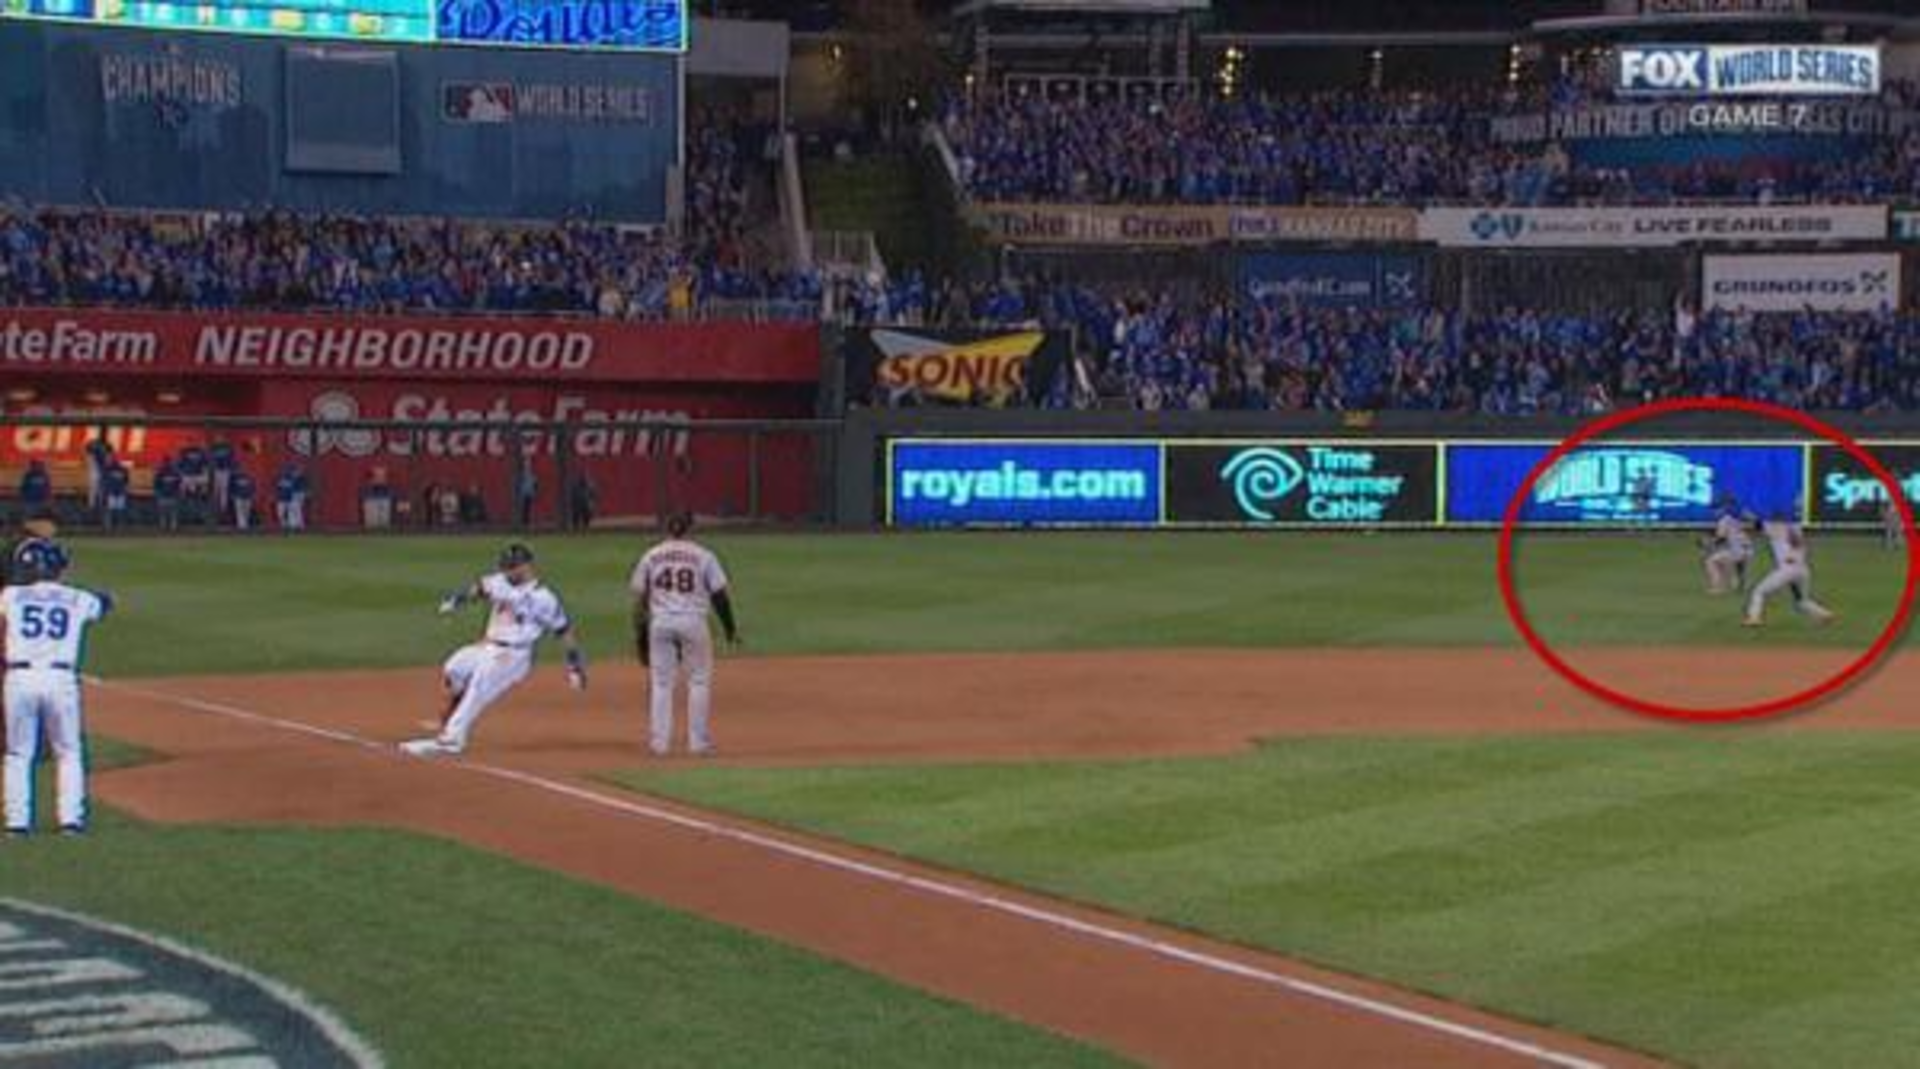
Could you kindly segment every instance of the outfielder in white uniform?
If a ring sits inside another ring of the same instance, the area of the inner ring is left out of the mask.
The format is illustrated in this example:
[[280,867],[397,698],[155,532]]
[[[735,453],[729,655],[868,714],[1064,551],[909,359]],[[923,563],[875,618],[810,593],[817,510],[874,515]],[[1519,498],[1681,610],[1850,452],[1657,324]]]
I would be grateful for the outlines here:
[[1724,508],[1708,541],[1708,551],[1704,561],[1708,595],[1718,595],[1734,593],[1742,588],[1745,572],[1754,554],[1754,547],[1749,525],[1749,517],[1732,508]]
[[1748,598],[1743,625],[1750,627],[1764,626],[1765,602],[1781,590],[1791,590],[1796,610],[1820,623],[1832,621],[1834,614],[1811,597],[1811,573],[1805,535],[1800,525],[1787,517],[1777,517],[1764,522],[1763,529],[1774,563],[1773,570],[1754,587]]
[[57,769],[57,818],[63,834],[84,833],[88,816],[80,681],[87,629],[111,611],[111,598],[62,583],[69,562],[64,549],[45,540],[24,547],[15,562],[15,583],[0,591],[0,627],[4,630],[6,675],[4,693],[7,749],[4,766],[4,804],[6,832],[13,837],[29,835],[33,826],[34,763],[43,733],[50,743]]
[[634,599],[633,621],[637,657],[650,671],[650,749],[657,757],[670,755],[675,733],[675,700],[679,676],[687,675],[688,751],[695,756],[709,756],[714,750],[710,731],[713,661],[713,641],[708,619],[709,611],[718,616],[729,645],[739,642],[725,571],[715,554],[690,539],[691,516],[678,514],[667,520],[668,539],[649,550],[634,567],[629,586]]
[[476,722],[484,712],[531,673],[537,644],[549,633],[564,641],[569,684],[576,690],[586,689],[585,661],[564,606],[556,594],[540,582],[534,570],[534,556],[529,548],[518,543],[508,546],[499,559],[500,569],[441,601],[440,613],[447,615],[473,601],[486,601],[490,613],[484,638],[455,652],[442,666],[447,705],[438,734],[403,743],[401,749],[410,755],[428,757],[460,754],[465,750]]

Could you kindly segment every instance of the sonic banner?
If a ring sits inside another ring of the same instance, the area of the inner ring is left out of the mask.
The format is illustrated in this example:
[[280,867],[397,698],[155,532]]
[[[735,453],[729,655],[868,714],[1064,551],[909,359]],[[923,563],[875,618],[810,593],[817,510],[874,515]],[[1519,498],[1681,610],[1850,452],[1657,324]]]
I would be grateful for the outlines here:
[[1826,254],[1818,255],[1709,255],[1702,262],[1702,305],[1708,309],[1744,311],[1880,311],[1898,306],[1901,292],[1901,257],[1897,254]]
[[1452,247],[1506,248],[1531,247],[1670,247],[1693,243],[1864,241],[1884,240],[1888,232],[1888,212],[1883,206],[1748,206],[1504,208],[1430,208],[1419,213],[1419,238]]
[[[1036,330],[989,334],[897,328],[875,329],[850,336],[855,348],[848,361],[850,375],[857,381],[866,376],[873,385],[875,402],[894,405],[934,402],[999,405],[1027,395],[1027,382],[1048,383],[1065,358],[1066,336]],[[871,366],[870,378],[859,369]]]
[[[1730,499],[1761,516],[1789,510],[1797,515],[1806,472],[1806,450],[1799,444],[1673,444],[1626,441],[1580,448],[1561,460],[1535,483],[1520,516],[1528,524],[1580,526],[1667,525],[1705,525],[1712,522],[1718,503]],[[1446,447],[1445,518],[1449,524],[1499,524],[1530,470],[1552,450],[1546,443],[1473,443]]]
[[1170,442],[1166,445],[1168,521],[1176,525],[1332,526],[1431,525],[1436,522],[1437,445],[1375,442],[1250,441],[1193,443]]

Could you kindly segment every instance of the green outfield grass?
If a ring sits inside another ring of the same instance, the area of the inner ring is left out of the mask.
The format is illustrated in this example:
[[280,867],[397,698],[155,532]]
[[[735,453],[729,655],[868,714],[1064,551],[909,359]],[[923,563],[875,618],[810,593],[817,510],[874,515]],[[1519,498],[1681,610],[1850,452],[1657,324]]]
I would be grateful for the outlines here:
[[1912,907],[1920,871],[1920,735],[1675,731],[1604,737],[1292,740],[1226,760],[979,767],[775,771],[715,769],[624,777],[631,786],[885,849],[1327,963],[1706,1066],[1920,1065],[1920,930]]
[[[1218,760],[1012,767],[764,771],[714,768],[626,777],[624,783],[1171,921],[1707,1065],[1920,1064],[1920,932],[1909,903],[1920,865],[1920,736],[1782,734],[1748,729],[1567,738],[1351,739],[1277,742],[1249,755]],[[1492,536],[962,534],[917,536],[731,535],[714,539],[732,569],[753,655],[1186,647],[1481,646],[1516,643],[1497,596]],[[82,542],[82,575],[121,594],[128,612],[98,635],[96,668],[117,675],[399,666],[433,663],[477,624],[433,618],[436,596],[485,566],[500,538]],[[1530,614],[1554,640],[1573,644],[1865,646],[1893,606],[1902,562],[1865,537],[1816,540],[1820,595],[1847,615],[1823,630],[1786,618],[1759,635],[1737,628],[1735,605],[1701,596],[1696,551],[1684,535],[1529,538],[1519,564]],[[356,917],[391,899],[423,925],[434,925],[433,891],[412,885],[395,835],[140,831],[125,854],[138,866],[171,849],[236,885],[235,918],[258,918],[276,896],[301,897],[312,872],[368,867],[390,883],[340,893]],[[598,656],[625,655],[624,576],[643,544],[635,538],[536,539]],[[230,922],[190,907],[214,881],[184,873],[190,891],[126,909],[178,909],[158,917],[189,937]],[[459,885],[529,888],[538,875],[446,848],[446,857],[417,867],[479,865]],[[0,890],[45,863],[74,895],[111,895],[118,882],[85,883],[50,843],[44,860],[0,869]],[[207,935],[210,948],[282,962],[264,931]],[[363,1001],[317,966],[315,991],[358,1017]],[[195,853],[258,843],[271,872]],[[364,1018],[380,1038],[399,1013],[390,1005]],[[536,968],[522,984],[577,995]]]
[[[713,539],[732,569],[752,655],[1165,647],[1489,645],[1516,641],[1498,601],[1491,535],[1086,534],[732,535]],[[145,675],[394,666],[432,663],[474,632],[474,620],[439,621],[432,613],[437,597],[485,567],[502,538],[82,540],[78,577],[118,592],[127,612],[97,634],[94,665],[106,674]],[[1820,593],[1847,615],[1831,629],[1777,628],[1758,636],[1739,631],[1731,603],[1701,597],[1696,552],[1684,535],[1545,537],[1527,542],[1520,564],[1530,611],[1555,640],[1577,643],[1752,643],[1865,645],[1892,608],[1901,560],[1864,538],[1831,538],[1817,547]],[[566,595],[594,653],[623,655],[628,647],[624,580],[643,543],[633,537],[536,538],[549,579]]]
[[[180,939],[293,985],[342,1015],[396,1067],[566,1066],[571,1067],[689,1066],[1004,1065],[1089,1066],[1116,1064],[1100,1052],[918,993],[850,968],[611,891],[433,839],[390,831],[154,827],[108,812],[98,814],[94,834],[80,841],[49,837],[0,844],[0,895],[55,905]],[[95,767],[127,763],[139,754],[96,740]]]

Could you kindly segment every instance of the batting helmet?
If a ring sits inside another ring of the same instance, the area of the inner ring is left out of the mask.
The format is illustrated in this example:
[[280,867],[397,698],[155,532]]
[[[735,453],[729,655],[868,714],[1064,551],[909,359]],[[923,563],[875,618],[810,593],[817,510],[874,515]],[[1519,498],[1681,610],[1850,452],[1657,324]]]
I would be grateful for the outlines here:
[[33,582],[58,578],[71,566],[71,558],[67,551],[57,543],[46,539],[33,538],[25,541],[16,548],[12,564],[12,577],[15,582]]
[[501,552],[498,559],[499,567],[503,570],[534,563],[535,556],[530,547],[523,543],[516,542],[508,545]]

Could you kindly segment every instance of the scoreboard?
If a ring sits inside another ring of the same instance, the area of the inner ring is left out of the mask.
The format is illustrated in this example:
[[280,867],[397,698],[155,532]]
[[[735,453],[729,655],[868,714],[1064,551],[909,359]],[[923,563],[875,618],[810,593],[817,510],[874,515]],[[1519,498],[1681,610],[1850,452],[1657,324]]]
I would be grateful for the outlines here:
[[689,19],[686,0],[198,0],[0,0],[0,18],[46,20],[161,30],[219,32],[352,41],[618,51],[683,52],[687,50]]

